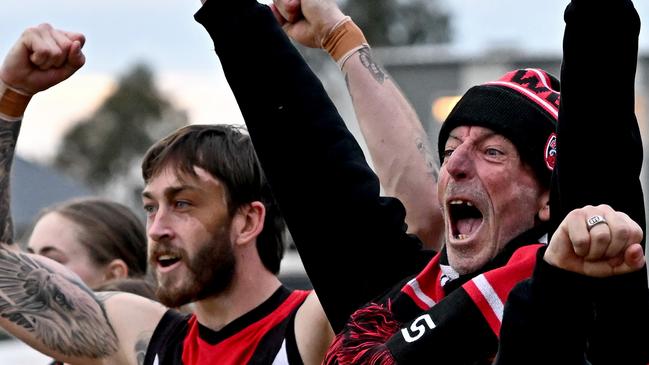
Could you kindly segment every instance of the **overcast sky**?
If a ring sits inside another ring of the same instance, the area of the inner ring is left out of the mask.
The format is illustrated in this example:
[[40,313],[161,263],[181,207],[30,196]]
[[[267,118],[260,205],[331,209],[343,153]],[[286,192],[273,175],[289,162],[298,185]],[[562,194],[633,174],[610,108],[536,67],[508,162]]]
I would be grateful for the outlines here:
[[[84,51],[87,56],[87,64],[77,75],[63,84],[35,98],[27,113],[18,147],[18,153],[28,158],[46,159],[51,155],[65,126],[92,111],[114,84],[114,78],[138,60],[151,64],[159,78],[159,84],[179,105],[189,111],[192,122],[240,122],[240,115],[222,75],[207,34],[192,18],[200,6],[200,0],[112,0],[104,1],[72,0],[5,0],[0,15],[0,55],[4,54],[26,27],[46,21],[58,28],[83,32],[88,39]],[[465,53],[477,52],[490,46],[516,47],[529,52],[560,52],[563,23],[563,13],[567,0],[539,0],[535,1],[515,0],[442,0],[442,4],[453,14],[454,48]],[[635,0],[636,6],[643,20],[649,22],[649,0]],[[649,35],[647,29],[643,29],[640,40],[641,50],[649,52]]]

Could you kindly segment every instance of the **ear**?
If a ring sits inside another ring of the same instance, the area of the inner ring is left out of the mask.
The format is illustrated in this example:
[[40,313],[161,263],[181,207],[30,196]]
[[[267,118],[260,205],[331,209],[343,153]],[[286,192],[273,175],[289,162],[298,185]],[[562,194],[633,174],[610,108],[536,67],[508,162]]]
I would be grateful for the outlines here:
[[265,217],[265,206],[258,200],[240,207],[233,218],[232,226],[233,242],[237,245],[244,245],[254,241],[263,229]]
[[128,277],[128,265],[121,259],[115,259],[109,263],[106,267],[105,275],[105,279],[108,280],[119,279]]
[[549,221],[550,217],[549,194],[550,194],[548,189],[547,191],[543,192],[539,198],[539,207],[538,216],[541,221],[545,222]]

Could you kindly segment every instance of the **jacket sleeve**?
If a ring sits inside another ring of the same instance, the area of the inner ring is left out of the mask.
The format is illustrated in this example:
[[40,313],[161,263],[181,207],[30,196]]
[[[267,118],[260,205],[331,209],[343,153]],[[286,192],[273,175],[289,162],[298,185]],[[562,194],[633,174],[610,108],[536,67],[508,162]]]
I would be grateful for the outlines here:
[[[625,212],[642,227],[646,227],[644,201],[640,179],[643,157],[641,136],[634,110],[635,97],[634,92],[640,20],[631,0],[596,1],[573,0],[566,9],[565,16],[564,54],[561,77],[562,95],[558,129],[559,138],[557,186],[559,203],[551,207],[551,214],[557,224],[570,210],[589,204],[595,205],[605,203],[617,210]],[[595,321],[589,340],[589,361],[593,364],[647,364],[649,357],[647,345],[649,338],[646,329],[649,325],[649,300],[647,290],[646,266],[642,270],[627,275],[599,280],[594,291]]]
[[260,161],[293,237],[306,270],[335,331],[340,330],[351,313],[401,279],[421,269],[416,264],[421,253],[421,243],[405,233],[405,210],[399,200],[379,197],[379,181],[368,165],[359,146],[345,126],[335,107],[321,85],[275,20],[269,8],[252,0],[220,1],[208,0],[195,17],[207,30],[211,37],[228,81],[244,117]]
[[[640,178],[643,156],[641,137],[634,111],[634,86],[638,48],[639,18],[631,0],[598,1],[572,0],[565,13],[564,53],[561,76],[561,98],[558,128],[558,153],[551,194],[551,219],[555,229],[571,210],[588,205],[608,204],[617,210],[625,212],[641,226],[645,227],[644,202]],[[573,274],[550,268],[540,258],[534,277],[511,294],[502,327],[513,330],[515,336],[503,331],[499,364],[530,363],[529,353],[535,353],[526,337],[536,336],[537,363],[543,363],[544,338],[554,338],[579,326],[584,327],[585,317],[593,331],[576,333],[565,342],[552,341],[550,348],[564,354],[567,363],[581,364],[585,353],[592,364],[645,364],[649,361],[646,344],[649,340],[646,329],[649,324],[649,305],[646,268],[636,273],[599,280],[591,279],[591,291],[583,296],[589,300],[575,312],[570,300],[571,289],[559,290],[560,286],[572,285],[572,291],[580,293],[584,286],[571,278]],[[561,324],[553,320],[573,311]],[[517,359],[510,351],[523,357]],[[511,346],[512,341],[520,346]]]
[[545,365],[549,364],[566,365],[582,365],[587,364],[585,357],[587,330],[592,319],[593,304],[590,299],[589,278],[554,267],[543,260],[544,248],[538,251],[537,261],[532,278],[520,282],[511,292],[507,301],[500,336],[499,350],[494,365]]

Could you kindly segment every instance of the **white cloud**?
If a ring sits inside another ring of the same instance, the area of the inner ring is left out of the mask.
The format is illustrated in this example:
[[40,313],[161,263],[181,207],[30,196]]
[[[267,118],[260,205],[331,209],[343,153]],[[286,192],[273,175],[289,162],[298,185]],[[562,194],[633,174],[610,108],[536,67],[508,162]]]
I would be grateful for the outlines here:
[[219,67],[211,71],[196,72],[188,71],[165,72],[159,75],[159,86],[175,103],[177,107],[188,110],[190,122],[203,124],[216,123],[232,123],[243,124],[243,118],[233,95]]
[[115,84],[113,79],[110,75],[92,74],[88,75],[77,75],[54,87],[34,96],[24,116],[21,132],[17,145],[17,153],[26,158],[34,160],[46,161],[54,154],[61,138],[67,129],[75,122],[86,116],[96,109],[104,98],[113,90]]

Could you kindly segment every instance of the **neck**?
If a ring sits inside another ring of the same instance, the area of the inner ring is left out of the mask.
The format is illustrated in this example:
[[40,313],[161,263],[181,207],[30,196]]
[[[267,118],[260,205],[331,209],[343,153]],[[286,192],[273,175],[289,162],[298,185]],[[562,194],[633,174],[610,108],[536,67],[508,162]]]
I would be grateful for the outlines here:
[[260,261],[258,264],[246,264],[245,260],[238,260],[235,274],[230,287],[218,295],[195,302],[193,308],[199,322],[203,325],[213,330],[218,331],[226,325],[236,319],[260,305],[272,295],[282,284],[277,277],[266,269]]

